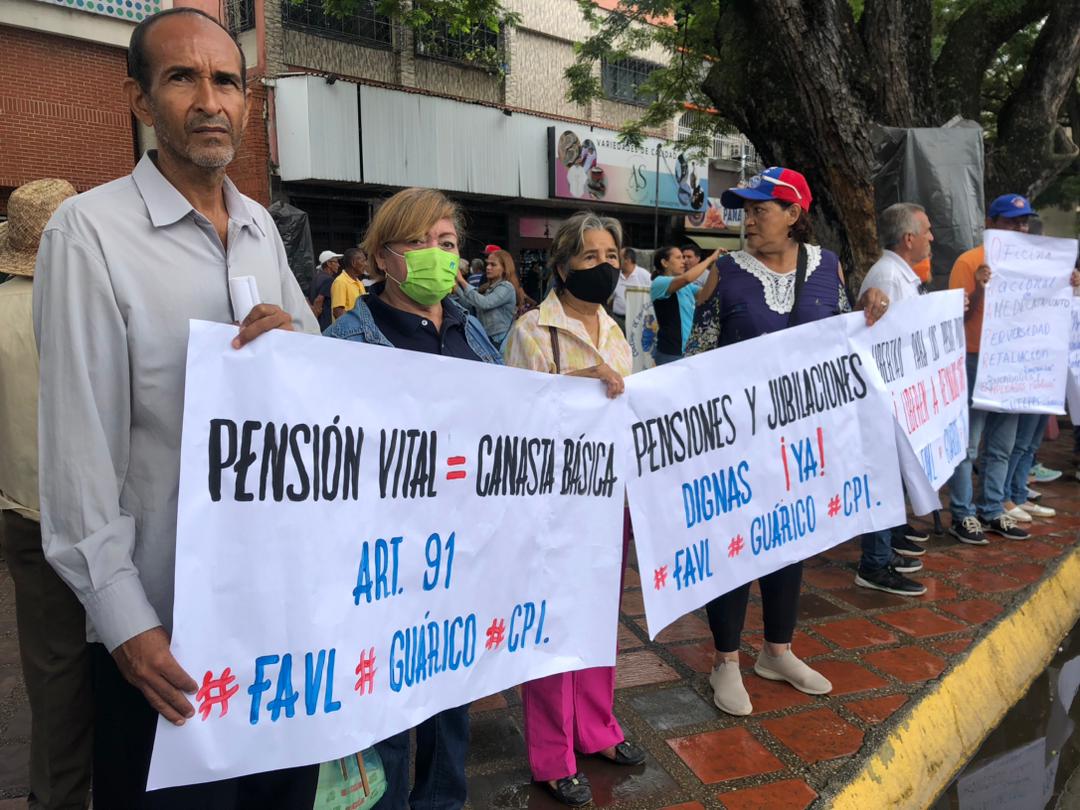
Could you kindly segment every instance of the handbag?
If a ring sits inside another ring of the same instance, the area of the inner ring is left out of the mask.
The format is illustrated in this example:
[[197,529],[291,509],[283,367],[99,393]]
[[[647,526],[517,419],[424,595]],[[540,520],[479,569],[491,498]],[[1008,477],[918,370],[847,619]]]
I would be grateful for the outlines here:
[[385,772],[381,759],[373,747],[350,756],[321,764],[313,810],[356,810],[374,807],[386,792],[387,784]]

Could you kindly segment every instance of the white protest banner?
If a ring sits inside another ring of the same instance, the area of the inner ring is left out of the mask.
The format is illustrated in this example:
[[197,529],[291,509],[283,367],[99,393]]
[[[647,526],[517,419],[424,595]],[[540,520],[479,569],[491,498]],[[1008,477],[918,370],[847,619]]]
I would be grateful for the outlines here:
[[984,234],[985,257],[993,275],[986,289],[978,368],[972,403],[980,409],[999,412],[1063,414],[1068,361],[1068,344],[1071,331],[1071,296],[1070,277],[1077,253],[1077,240],[1053,238],[988,228]]
[[313,336],[273,331],[238,352],[228,347],[236,327],[192,321],[187,368],[178,517],[173,653],[199,684],[195,717],[180,728],[159,720],[150,775],[150,789],[219,779],[345,757],[442,711],[543,675],[614,663],[622,547],[624,439],[629,421],[626,403],[609,401],[597,381],[549,375]]
[[634,418],[627,483],[650,637],[679,617],[745,583],[827,549],[858,534],[902,524],[905,518],[890,398],[875,365],[865,363],[850,337],[867,328],[861,312],[822,320],[683,359],[629,378],[626,388]]
[[658,325],[650,295],[650,287],[626,287],[626,318],[627,338],[632,350],[632,371],[635,373],[655,366],[655,361],[652,353],[658,332]]
[[1069,349],[1069,372],[1067,380],[1066,397],[1069,415],[1073,425],[1080,425],[1080,297],[1074,296],[1072,300],[1071,315],[1071,327]]
[[891,395],[893,410],[899,430],[898,448],[901,468],[909,499],[916,514],[927,514],[940,507],[937,491],[947,482],[954,469],[966,455],[968,439],[968,398],[964,325],[964,294],[962,290],[949,290],[893,302],[887,315],[872,328],[856,333],[853,338],[863,357],[864,363],[876,365]]

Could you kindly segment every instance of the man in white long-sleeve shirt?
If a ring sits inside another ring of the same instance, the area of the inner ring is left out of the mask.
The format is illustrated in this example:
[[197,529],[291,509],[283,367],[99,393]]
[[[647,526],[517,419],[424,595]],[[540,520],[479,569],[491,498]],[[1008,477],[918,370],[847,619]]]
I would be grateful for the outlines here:
[[[125,89],[135,116],[155,130],[160,149],[144,156],[132,174],[64,202],[43,233],[35,274],[34,318],[40,356],[39,450],[42,533],[46,557],[84,605],[92,628],[97,723],[94,757],[94,804],[104,808],[232,808],[251,801],[262,807],[311,807],[317,773],[312,767],[145,794],[146,776],[158,713],[178,725],[195,714],[188,697],[198,686],[172,656],[169,644],[172,616],[180,439],[189,318],[241,323],[234,349],[274,327],[317,332],[317,325],[287,263],[282,243],[267,210],[240,194],[225,175],[247,124],[248,99],[242,51],[217,21],[191,8],[177,8],[146,19],[132,32]],[[229,279],[253,276],[262,302],[247,314],[233,310]]]
[[[879,236],[883,249],[882,255],[867,273],[859,291],[859,299],[869,290],[875,288],[884,292],[893,303],[921,294],[921,280],[913,267],[930,256],[933,238],[930,222],[922,206],[912,203],[897,203],[882,211],[878,226]],[[862,536],[862,554],[855,581],[858,586],[904,596],[921,596],[927,591],[924,585],[903,575],[921,570],[923,564],[917,558],[925,554],[925,550],[910,539],[917,536],[920,543],[930,538],[905,524],[901,527],[869,533]]]

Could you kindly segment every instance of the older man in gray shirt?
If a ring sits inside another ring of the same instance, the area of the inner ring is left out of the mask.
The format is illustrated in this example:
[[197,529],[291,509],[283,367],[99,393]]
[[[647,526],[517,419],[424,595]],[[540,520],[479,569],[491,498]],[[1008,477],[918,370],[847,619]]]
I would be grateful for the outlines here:
[[[198,686],[170,653],[181,429],[189,319],[241,323],[234,349],[273,327],[317,332],[317,325],[287,263],[282,242],[266,209],[240,194],[225,175],[247,124],[248,102],[243,55],[230,35],[213,18],[187,7],[149,17],[133,31],[125,89],[135,116],[155,129],[160,149],[144,156],[132,174],[64,202],[44,231],[35,274],[34,319],[40,354],[40,494],[45,556],[86,607],[94,649],[97,715],[93,802],[103,808],[154,808],[311,807],[317,771],[305,768],[146,794],[146,776],[158,713],[178,725],[195,714],[188,697]],[[248,313],[236,311],[229,280],[251,276],[262,302]]]

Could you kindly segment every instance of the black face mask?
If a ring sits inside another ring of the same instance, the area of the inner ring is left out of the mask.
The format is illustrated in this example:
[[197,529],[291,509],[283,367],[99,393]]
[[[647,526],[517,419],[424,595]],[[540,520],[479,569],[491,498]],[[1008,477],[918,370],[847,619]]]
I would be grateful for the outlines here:
[[593,267],[579,270],[570,270],[565,280],[565,288],[578,299],[589,303],[602,304],[608,300],[614,292],[618,279],[619,269],[606,261]]

